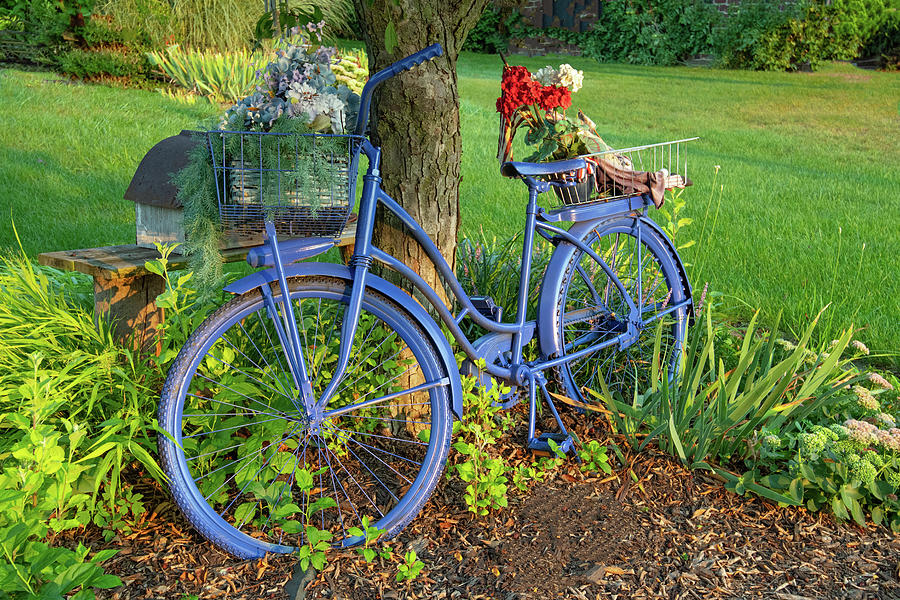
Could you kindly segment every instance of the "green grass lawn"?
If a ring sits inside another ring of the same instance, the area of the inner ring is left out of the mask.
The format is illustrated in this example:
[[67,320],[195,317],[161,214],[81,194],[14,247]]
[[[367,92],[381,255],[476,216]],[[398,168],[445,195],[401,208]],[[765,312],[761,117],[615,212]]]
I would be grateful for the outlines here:
[[[585,87],[573,97],[612,145],[622,147],[694,136],[703,138],[688,147],[689,173],[696,185],[686,192],[692,225],[684,229],[679,244],[691,238],[703,241],[684,252],[696,289],[708,281],[711,288],[739,300],[748,309],[761,306],[769,315],[784,310],[785,323],[797,332],[826,304],[832,304],[820,335],[827,340],[849,323],[866,328],[858,336],[880,352],[900,351],[900,201],[896,190],[900,187],[900,80],[898,76],[835,65],[815,74],[754,73],[685,67],[665,68],[601,65],[582,59],[547,57],[517,60],[531,69],[566,61],[585,71]],[[2,70],[0,78],[0,208],[0,249],[13,247],[12,219],[30,256],[43,251],[133,242],[133,205],[121,198],[140,159],[153,144],[219,110],[206,104],[186,106],[147,91],[61,84],[53,74]],[[464,154],[461,199],[464,235],[483,229],[486,235],[504,238],[520,230],[525,186],[500,178],[496,165],[497,116],[493,104],[499,90],[499,58],[464,54],[459,63]]]

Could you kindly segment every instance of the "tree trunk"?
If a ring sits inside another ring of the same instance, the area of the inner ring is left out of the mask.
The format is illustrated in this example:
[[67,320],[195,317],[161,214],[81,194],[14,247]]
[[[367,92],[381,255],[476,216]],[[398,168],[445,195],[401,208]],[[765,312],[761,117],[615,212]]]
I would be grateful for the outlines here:
[[[468,32],[484,10],[487,0],[366,0],[356,0],[356,6],[367,47],[371,71],[375,72],[395,61],[436,42],[443,46],[444,55],[389,80],[381,86],[374,100],[372,138],[382,149],[381,171],[384,189],[406,209],[432,238],[450,265],[454,268],[459,224],[459,193],[461,146],[459,108],[456,68],[457,56]],[[403,232],[399,223],[382,213],[375,227],[375,243],[419,273],[442,297],[446,297],[436,271],[419,245]],[[389,22],[396,31],[398,43],[391,53],[386,50],[385,35]]]

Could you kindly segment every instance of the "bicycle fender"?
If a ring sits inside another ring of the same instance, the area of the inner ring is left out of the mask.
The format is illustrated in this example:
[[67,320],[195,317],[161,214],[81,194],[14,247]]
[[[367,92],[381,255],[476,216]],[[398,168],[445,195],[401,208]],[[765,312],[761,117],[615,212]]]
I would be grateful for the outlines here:
[[[693,324],[693,312],[692,291],[682,262],[673,244],[656,223],[645,216],[618,216],[616,217],[604,217],[575,223],[568,231],[577,239],[581,239],[592,229],[601,225],[607,225],[622,221],[631,226],[637,221],[651,230],[660,243],[675,257],[676,267],[681,278],[685,299],[691,301],[688,305],[688,317]],[[538,307],[538,323],[552,323],[556,304],[557,293],[562,286],[566,267],[578,248],[568,243],[562,243],[557,245],[548,264],[542,284]],[[560,332],[551,330],[551,326],[538,327],[538,340],[541,353],[544,359],[548,359],[553,352],[561,345]]]
[[685,299],[689,301],[687,313],[689,321],[689,325],[693,325],[695,316],[692,292],[692,288],[689,280],[682,260],[674,244],[655,221],[645,216],[641,216],[639,220],[657,233],[660,240],[667,248],[675,258],[676,267],[682,282]]
[[[366,285],[401,305],[421,326],[434,346],[450,380],[450,407],[452,412],[458,419],[462,419],[463,407],[463,394],[456,360],[451,347],[433,318],[427,313],[423,307],[399,287],[369,272],[366,276]],[[324,276],[342,279],[351,284],[353,280],[351,271],[347,266],[331,263],[310,262],[285,265],[285,276],[289,278],[299,276]],[[241,295],[279,280],[275,269],[267,269],[253,273],[227,285],[224,289],[228,293]]]

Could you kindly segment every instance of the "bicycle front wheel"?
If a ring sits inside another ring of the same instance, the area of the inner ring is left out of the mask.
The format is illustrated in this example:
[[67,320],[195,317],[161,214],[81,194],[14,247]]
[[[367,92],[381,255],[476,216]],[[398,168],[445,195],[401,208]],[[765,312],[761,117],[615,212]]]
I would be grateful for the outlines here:
[[[364,521],[394,536],[421,510],[443,472],[451,436],[448,394],[449,378],[421,327],[397,303],[371,289],[366,292],[346,374],[326,410],[336,413],[317,421],[309,418],[294,384],[275,318],[258,289],[230,301],[210,317],[192,335],[172,366],[162,394],[158,420],[166,435],[160,436],[160,456],[175,499],[189,521],[210,541],[237,556],[251,558],[270,552],[287,553],[323,538],[340,547],[360,543]],[[325,276],[289,279],[291,304],[297,321],[304,358],[316,398],[326,389],[337,361],[343,315],[350,296],[349,283]],[[281,291],[275,290],[275,301],[280,303]]]
[[[685,291],[676,257],[657,233],[632,216],[591,226],[579,232],[580,240],[600,257],[621,282],[627,295],[639,310],[638,336],[621,345],[617,343],[567,362],[556,369],[556,379],[566,395],[582,403],[596,404],[598,399],[587,390],[599,391],[601,378],[613,394],[618,393],[628,401],[651,386],[655,364],[658,376],[673,378],[678,371],[681,352],[685,341],[687,308],[683,306],[671,312],[672,308],[685,300]],[[549,356],[567,356],[619,336],[628,330],[629,304],[607,272],[587,253],[571,245],[561,245],[555,267],[562,270],[561,284],[553,292],[554,308],[549,326],[555,335],[542,337],[544,353]]]

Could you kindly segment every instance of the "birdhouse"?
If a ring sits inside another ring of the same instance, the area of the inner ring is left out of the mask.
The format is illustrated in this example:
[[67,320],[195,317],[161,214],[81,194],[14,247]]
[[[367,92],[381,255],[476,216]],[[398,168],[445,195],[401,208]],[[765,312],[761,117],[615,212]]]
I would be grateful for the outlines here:
[[[136,245],[155,250],[155,243],[185,243],[183,208],[177,197],[177,189],[171,180],[173,175],[187,166],[189,153],[198,144],[205,143],[205,136],[200,132],[183,130],[180,134],[166,138],[151,148],[141,161],[123,197],[135,203]],[[225,236],[219,246],[223,249],[236,248],[260,245],[263,239],[261,234],[256,238]]]

